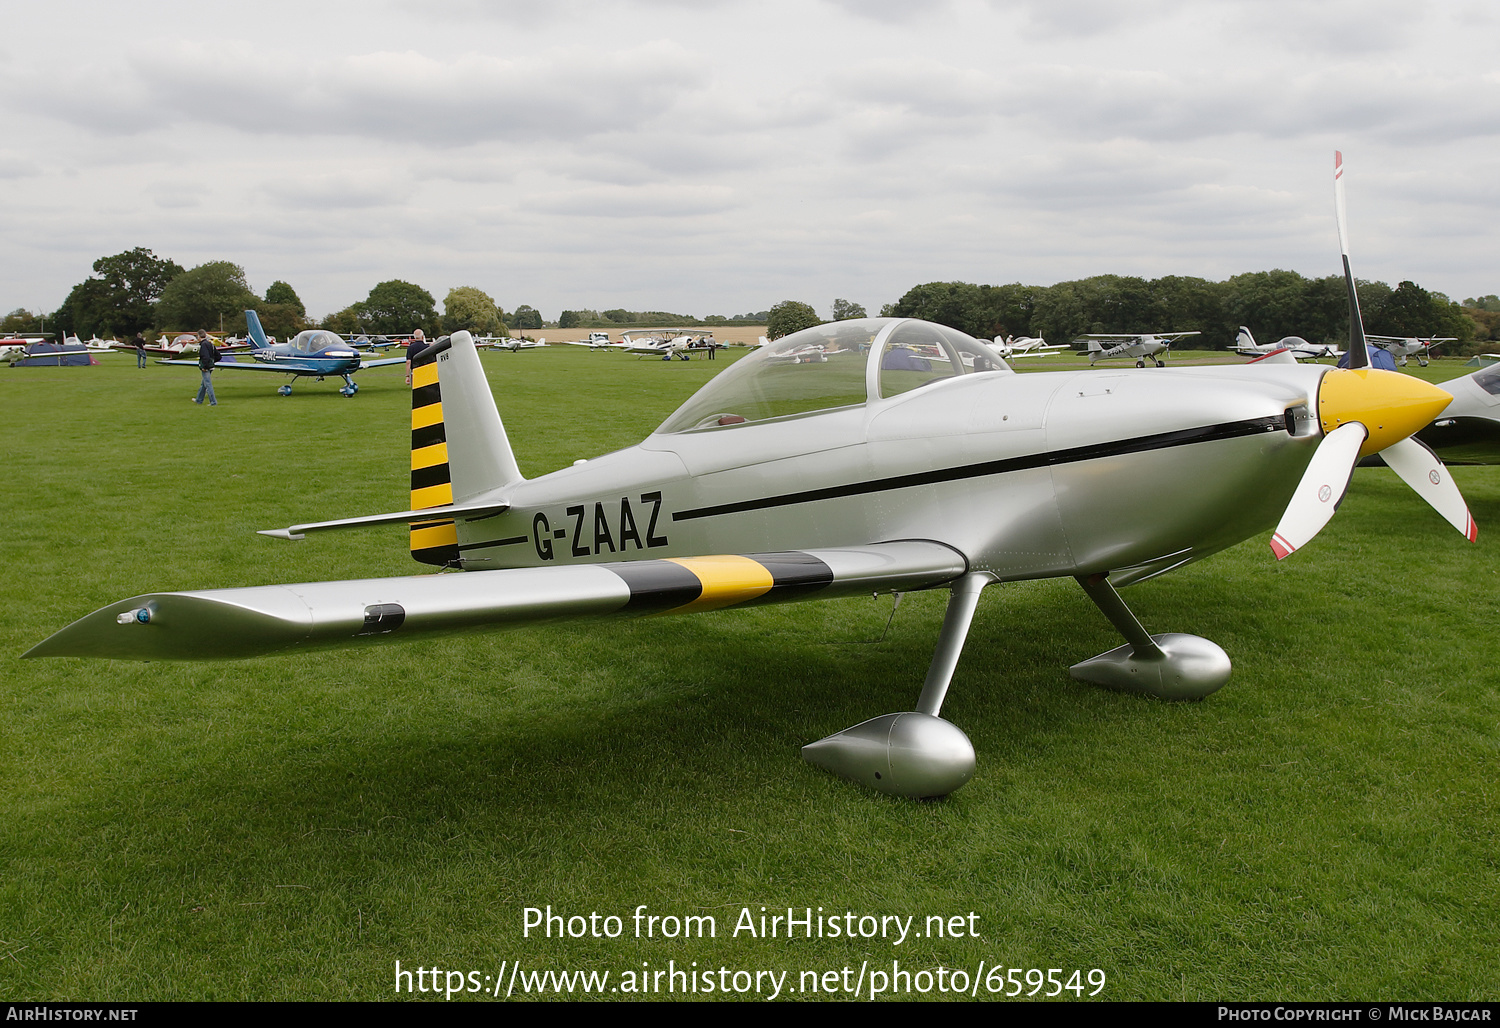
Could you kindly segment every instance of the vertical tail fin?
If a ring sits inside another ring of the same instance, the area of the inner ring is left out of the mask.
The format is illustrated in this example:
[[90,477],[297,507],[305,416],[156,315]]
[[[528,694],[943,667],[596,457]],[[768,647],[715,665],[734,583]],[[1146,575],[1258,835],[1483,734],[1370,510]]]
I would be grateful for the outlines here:
[[1246,326],[1240,326],[1236,340],[1236,347],[1242,349],[1253,349],[1257,345],[1251,332]]
[[259,320],[257,312],[253,310],[246,310],[247,331],[256,349],[264,349],[270,346]]
[[[432,343],[411,356],[412,376],[411,510],[420,510],[473,499],[522,479],[470,333],[460,332]],[[441,566],[459,562],[457,530],[452,519],[412,524],[409,547],[415,560]]]

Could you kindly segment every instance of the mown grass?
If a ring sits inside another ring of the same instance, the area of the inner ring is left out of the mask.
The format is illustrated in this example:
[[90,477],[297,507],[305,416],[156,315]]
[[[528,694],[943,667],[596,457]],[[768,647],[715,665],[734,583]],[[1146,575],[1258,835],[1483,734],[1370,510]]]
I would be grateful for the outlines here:
[[[405,507],[408,394],[397,373],[368,372],[352,402],[324,382],[280,399],[265,379],[219,374],[217,409],[193,407],[196,373],[108,358],[101,368],[0,370],[0,399],[11,429],[4,506],[0,696],[0,996],[9,999],[392,999],[395,963],[494,972],[503,959],[538,968],[640,969],[642,963],[801,971],[850,966],[1104,968],[1109,999],[1495,998],[1500,681],[1485,655],[1495,635],[1500,473],[1488,467],[1455,469],[1482,532],[1471,547],[1383,470],[1361,470],[1338,517],[1314,544],[1278,565],[1262,537],[1125,594],[1151,631],[1192,631],[1220,642],[1236,662],[1231,684],[1202,703],[1158,703],[1072,683],[1065,668],[1119,641],[1071,581],[1018,584],[987,591],[944,713],[971,734],[981,759],[977,778],[946,802],[914,804],[860,791],[799,761],[799,744],[915,701],[941,617],[944,595],[909,595],[882,639],[890,601],[823,602],[635,623],[594,623],[236,663],[21,662],[16,655],[79,615],[136,592],[413,573],[399,529],[344,534],[293,545],[254,535],[254,529]],[[538,474],[635,441],[724,363],[643,361],[563,348],[483,358],[526,474]],[[741,907],[888,914],[979,914],[979,939],[763,940],[729,935]],[[716,940],[521,938],[522,908],[547,905],[566,913],[717,914]]]

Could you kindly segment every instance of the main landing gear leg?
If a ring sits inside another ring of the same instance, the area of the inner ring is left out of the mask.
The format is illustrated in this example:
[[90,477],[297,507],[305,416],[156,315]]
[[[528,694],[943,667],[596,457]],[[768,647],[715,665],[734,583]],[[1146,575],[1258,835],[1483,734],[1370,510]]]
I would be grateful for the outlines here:
[[1226,653],[1214,642],[1192,635],[1172,633],[1149,636],[1103,573],[1075,579],[1128,643],[1070,667],[1074,679],[1112,688],[1167,699],[1199,699],[1221,688],[1231,675],[1231,663]]
[[352,376],[346,373],[342,376],[347,384],[338,391],[347,398],[352,398],[354,394],[358,392],[358,385],[353,381]]
[[973,776],[976,756],[971,742],[960,729],[938,716],[960,655],[982,590],[995,580],[987,573],[969,573],[953,584],[941,634],[915,711],[890,714],[875,718],[808,745],[801,749],[804,759],[831,772],[889,794],[915,798],[941,797],[956,790]]

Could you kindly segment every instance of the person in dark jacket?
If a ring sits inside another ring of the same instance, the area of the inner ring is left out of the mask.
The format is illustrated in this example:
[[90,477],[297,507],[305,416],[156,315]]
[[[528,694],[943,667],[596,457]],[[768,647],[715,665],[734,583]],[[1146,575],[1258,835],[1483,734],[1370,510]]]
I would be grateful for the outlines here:
[[132,340],[130,345],[134,347],[136,352],[138,364],[138,368],[145,368],[147,365],[145,351],[145,341],[141,333],[137,332]]
[[202,383],[193,403],[202,404],[206,398],[210,406],[216,406],[216,401],[211,380],[212,370],[218,359],[218,351],[213,341],[203,329],[197,333],[199,349],[198,363],[202,374]]

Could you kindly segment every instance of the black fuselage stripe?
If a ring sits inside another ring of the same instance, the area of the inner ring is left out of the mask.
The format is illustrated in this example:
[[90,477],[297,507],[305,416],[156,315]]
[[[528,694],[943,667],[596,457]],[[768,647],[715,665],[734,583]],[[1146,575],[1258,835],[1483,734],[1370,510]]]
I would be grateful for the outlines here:
[[475,543],[459,544],[458,549],[462,551],[520,544],[529,541],[530,536],[517,536]]
[[823,500],[988,476],[1061,465],[1133,453],[1285,430],[1285,416],[1276,416],[1177,431],[980,463],[735,502],[672,513],[672,521],[682,521]]

